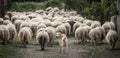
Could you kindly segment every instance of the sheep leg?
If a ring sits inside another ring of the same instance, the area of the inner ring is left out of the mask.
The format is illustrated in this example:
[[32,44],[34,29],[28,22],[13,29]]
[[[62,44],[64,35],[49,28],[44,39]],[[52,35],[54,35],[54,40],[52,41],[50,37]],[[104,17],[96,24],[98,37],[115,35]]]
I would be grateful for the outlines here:
[[44,37],[39,38],[42,40],[39,40],[39,42],[41,46],[41,50],[44,51],[45,50],[45,46],[46,40]]
[[2,45],[5,45],[5,39],[2,40]]
[[68,44],[66,42],[65,53],[67,53],[68,48]]
[[27,42],[26,40],[26,44],[29,44],[28,40]]
[[50,39],[49,46],[52,46],[52,39]]
[[62,55],[64,50],[63,46],[61,46],[60,51],[60,52]]

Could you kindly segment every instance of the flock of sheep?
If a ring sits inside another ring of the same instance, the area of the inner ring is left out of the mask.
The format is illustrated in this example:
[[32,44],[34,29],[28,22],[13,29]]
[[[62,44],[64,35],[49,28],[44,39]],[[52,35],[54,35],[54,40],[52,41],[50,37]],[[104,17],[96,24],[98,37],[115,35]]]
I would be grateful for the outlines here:
[[35,39],[36,37],[36,43],[41,45],[41,50],[44,50],[45,45],[52,45],[54,40],[58,38],[57,37],[56,35],[62,35],[60,36],[59,37],[59,43],[61,47],[66,46],[66,45],[68,42],[67,37],[71,35],[72,33],[75,37],[75,39],[78,39],[78,43],[84,43],[89,41],[95,45],[99,44],[100,43],[104,43],[103,40],[106,39],[106,41],[109,45],[110,43],[111,48],[114,48],[115,45],[117,40],[118,40],[117,36],[116,27],[115,20],[115,16],[111,17],[111,20],[106,22],[102,25],[101,22],[97,21],[95,21],[84,18],[78,14],[77,13],[76,11],[65,11],[64,9],[60,10],[60,9],[56,7],[52,8],[53,7],[49,7],[44,10],[38,10],[34,12],[8,12],[5,18],[0,18],[0,43],[1,41],[3,45],[4,44],[13,43],[13,40],[17,38],[16,37],[17,35],[20,41],[23,45],[24,46],[29,43],[28,41],[34,37]]

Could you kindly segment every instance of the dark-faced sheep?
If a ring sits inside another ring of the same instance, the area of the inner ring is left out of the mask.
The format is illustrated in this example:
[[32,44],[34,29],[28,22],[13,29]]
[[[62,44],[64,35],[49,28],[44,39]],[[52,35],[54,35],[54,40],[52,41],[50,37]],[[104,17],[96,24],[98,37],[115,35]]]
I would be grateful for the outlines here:
[[36,39],[37,43],[39,43],[41,47],[42,52],[44,49],[45,51],[45,45],[49,43],[49,36],[46,29],[44,28],[40,28],[39,32],[38,30],[37,32]]
[[73,33],[75,33],[76,29],[82,24],[80,22],[76,22],[73,26]]

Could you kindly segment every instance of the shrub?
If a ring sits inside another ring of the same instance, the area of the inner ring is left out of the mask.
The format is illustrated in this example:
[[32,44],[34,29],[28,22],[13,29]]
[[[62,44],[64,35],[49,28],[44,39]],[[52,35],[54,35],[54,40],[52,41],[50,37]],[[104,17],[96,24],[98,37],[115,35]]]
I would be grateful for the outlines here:
[[60,0],[48,0],[46,4],[46,7],[59,7],[61,9],[65,7],[65,4]]
[[26,11],[33,11],[41,9],[45,9],[45,4],[47,3],[40,2],[42,3],[32,2],[15,2],[12,4],[12,8],[11,6],[10,11],[21,11],[19,12]]

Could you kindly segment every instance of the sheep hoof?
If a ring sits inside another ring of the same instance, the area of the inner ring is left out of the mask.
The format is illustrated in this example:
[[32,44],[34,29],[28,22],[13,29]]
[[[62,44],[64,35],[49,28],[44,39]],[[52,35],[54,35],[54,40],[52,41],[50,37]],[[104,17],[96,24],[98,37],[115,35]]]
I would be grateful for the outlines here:
[[5,45],[5,42],[2,42],[2,45]]
[[27,44],[29,44],[28,40],[26,43]]
[[41,49],[41,51],[46,51],[43,49]]

